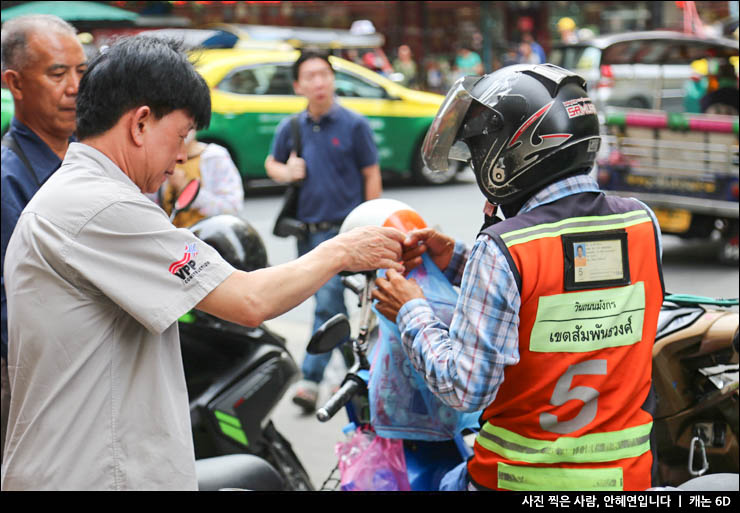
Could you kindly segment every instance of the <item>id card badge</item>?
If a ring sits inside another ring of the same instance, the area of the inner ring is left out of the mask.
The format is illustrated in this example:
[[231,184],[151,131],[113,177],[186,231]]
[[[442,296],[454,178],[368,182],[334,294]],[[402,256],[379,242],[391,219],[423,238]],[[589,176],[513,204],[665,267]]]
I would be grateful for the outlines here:
[[627,233],[623,230],[604,233],[562,235],[562,239],[564,255],[564,278],[565,290],[575,290],[592,289],[626,285],[630,284],[630,275],[627,248]]

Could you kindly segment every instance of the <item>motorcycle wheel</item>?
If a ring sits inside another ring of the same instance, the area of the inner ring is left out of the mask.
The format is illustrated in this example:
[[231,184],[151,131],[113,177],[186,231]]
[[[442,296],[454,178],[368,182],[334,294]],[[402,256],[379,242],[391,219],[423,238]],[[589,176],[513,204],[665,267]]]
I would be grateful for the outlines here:
[[294,452],[290,443],[278,432],[273,423],[269,421],[262,432],[265,442],[265,453],[264,458],[276,468],[283,478],[285,482],[287,490],[292,491],[314,491],[314,488],[308,475],[303,466]]

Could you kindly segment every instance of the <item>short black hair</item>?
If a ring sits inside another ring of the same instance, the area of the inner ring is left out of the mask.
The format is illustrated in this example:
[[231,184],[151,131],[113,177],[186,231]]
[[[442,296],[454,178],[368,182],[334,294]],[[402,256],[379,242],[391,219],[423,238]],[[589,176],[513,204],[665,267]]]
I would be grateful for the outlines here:
[[313,49],[307,49],[302,51],[298,58],[295,62],[292,67],[292,72],[294,81],[297,81],[299,76],[299,69],[302,64],[306,61],[310,59],[317,58],[325,60],[329,66],[333,73],[334,72],[333,68],[329,60],[328,53]]
[[195,70],[182,49],[182,44],[174,40],[151,37],[135,36],[120,39],[99,54],[92,62],[81,80],[77,97],[77,136],[80,140],[101,134],[111,129],[126,112],[145,105],[150,107],[157,120],[176,110],[185,109],[194,119],[198,129],[207,127],[210,123],[211,111],[210,91],[205,81]]

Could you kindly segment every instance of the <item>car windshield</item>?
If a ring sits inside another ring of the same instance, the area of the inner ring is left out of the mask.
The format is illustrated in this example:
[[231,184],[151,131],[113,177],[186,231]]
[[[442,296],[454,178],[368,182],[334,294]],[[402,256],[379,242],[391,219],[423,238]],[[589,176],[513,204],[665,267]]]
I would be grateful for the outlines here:
[[577,70],[582,70],[595,68],[599,65],[601,52],[598,48],[591,46],[570,46],[568,47],[561,47],[554,49],[550,58],[550,62],[566,69]]
[[694,61],[709,57],[729,57],[737,54],[737,50],[699,42],[674,40],[646,40],[641,39],[615,43],[607,47],[602,51],[593,46],[585,45],[573,45],[553,48],[550,58],[550,62],[566,69],[575,70],[582,70],[591,69],[600,65],[641,64],[687,65]]
[[292,73],[290,64],[270,64],[266,65],[256,66],[234,70],[218,85],[218,89],[238,94],[279,95],[290,95],[294,94],[292,83]]
[[346,97],[357,97],[379,99],[387,97],[385,89],[378,85],[345,72],[337,71],[335,77],[336,95]]
[[707,57],[716,56],[732,55],[732,49],[715,46],[701,43],[676,40],[637,40],[616,43],[603,50],[601,65],[632,64],[659,64],[668,65],[689,64],[693,61]]
[[[229,92],[246,95],[293,95],[292,74],[290,64],[264,64],[237,69],[228,74],[218,85],[218,89]],[[388,98],[387,93],[383,87],[349,73],[336,70],[335,75],[336,95],[343,97],[355,97],[377,99]]]

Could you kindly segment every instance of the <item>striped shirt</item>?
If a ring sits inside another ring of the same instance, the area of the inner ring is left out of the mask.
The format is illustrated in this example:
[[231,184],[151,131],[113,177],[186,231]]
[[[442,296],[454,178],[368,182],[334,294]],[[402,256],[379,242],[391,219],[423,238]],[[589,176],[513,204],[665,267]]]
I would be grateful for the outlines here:
[[[406,303],[399,311],[397,323],[402,336],[402,344],[413,365],[424,377],[427,384],[440,399],[455,409],[471,412],[484,409],[492,403],[503,380],[505,367],[519,363],[518,340],[520,297],[514,276],[502,251],[488,235],[480,234],[469,252],[461,241],[456,241],[454,255],[444,273],[452,284],[460,286],[460,296],[449,328],[437,319],[426,300],[415,299]],[[548,186],[529,199],[520,210],[520,214],[570,195],[585,192],[600,192],[597,183],[588,175],[579,175],[561,180]],[[645,206],[657,227],[657,221],[652,211]],[[659,242],[659,254],[663,253]]]

